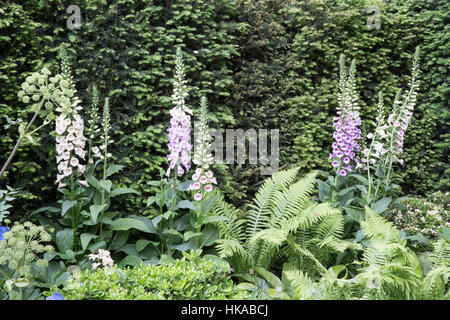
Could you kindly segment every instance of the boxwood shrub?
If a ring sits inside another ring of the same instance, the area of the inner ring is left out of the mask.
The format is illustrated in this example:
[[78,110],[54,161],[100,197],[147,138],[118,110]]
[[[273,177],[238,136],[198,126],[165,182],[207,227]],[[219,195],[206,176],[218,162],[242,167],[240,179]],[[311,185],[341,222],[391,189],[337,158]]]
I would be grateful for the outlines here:
[[62,289],[52,289],[48,295],[58,291],[66,300],[199,300],[229,300],[234,299],[239,300],[252,298],[250,293],[234,285],[230,277],[230,269],[225,265],[219,265],[207,259],[189,260],[183,258],[170,264],[148,265],[132,268],[119,268],[115,266],[108,268],[93,270],[76,270],[71,278]]

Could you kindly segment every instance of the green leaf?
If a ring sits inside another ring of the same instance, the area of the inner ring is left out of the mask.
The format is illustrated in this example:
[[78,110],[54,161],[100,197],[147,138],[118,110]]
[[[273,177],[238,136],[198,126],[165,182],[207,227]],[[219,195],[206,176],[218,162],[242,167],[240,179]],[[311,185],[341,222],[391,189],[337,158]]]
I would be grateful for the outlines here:
[[374,212],[380,214],[384,212],[388,207],[391,201],[391,199],[389,196],[388,198],[384,198],[379,200],[374,204],[373,208]]
[[177,190],[182,191],[186,191],[193,182],[193,181],[188,180],[190,181],[186,181],[179,184],[176,188]]
[[147,207],[151,205],[159,200],[159,198],[155,196],[150,196],[147,200]]
[[205,259],[210,260],[215,264],[218,266],[222,266],[227,269],[229,269],[231,268],[229,263],[225,260],[221,258],[216,255],[208,254],[207,254],[202,257]]
[[182,244],[172,245],[171,248],[184,252],[182,251],[194,250],[194,251],[198,249],[197,245],[196,244],[196,239],[190,239],[189,241],[181,243]]
[[193,203],[191,201],[187,200],[180,200],[182,201],[178,202],[177,207],[179,209],[190,209],[196,211],[197,209]]
[[257,275],[266,280],[269,285],[273,288],[282,287],[282,283],[281,280],[272,273],[265,269],[261,267],[255,267],[254,269]]
[[421,235],[410,235],[412,236],[407,236],[406,239],[409,240],[417,241],[421,243],[426,244],[429,242],[427,238]]
[[331,274],[337,278],[342,271],[346,269],[345,265],[337,265],[330,267],[328,270]]
[[68,250],[72,250],[73,249],[74,239],[73,230],[71,229],[63,229],[65,230],[58,231],[56,234],[56,243],[57,247],[60,252],[64,253]]
[[199,220],[202,225],[206,224],[211,223],[222,221],[226,221],[230,219],[228,217],[220,216],[201,216],[199,219]]
[[95,224],[97,221],[98,216],[107,206],[107,204],[104,204],[100,205],[91,205],[90,208],[90,215],[91,219]]
[[209,246],[213,244],[218,238],[219,237],[219,233],[217,227],[211,224],[209,224],[202,230],[202,234],[200,238],[200,247]]
[[345,207],[344,210],[350,219],[359,223],[360,222],[362,217],[364,217],[364,211],[361,209],[354,209],[350,207]]
[[174,224],[174,228],[178,231],[182,231],[186,229],[190,226],[190,214],[186,214],[184,215],[176,220],[175,220]]
[[326,197],[327,198],[331,197],[331,190],[330,186],[326,183],[322,181],[317,179],[318,188],[319,196],[319,200],[323,201]]
[[97,237],[96,235],[88,233],[84,233],[80,235],[81,244],[84,251],[88,246],[91,240]]
[[123,168],[125,167],[122,165],[112,165],[108,167],[106,171],[106,177],[108,177],[119,171]]
[[86,174],[85,177],[89,184],[90,185],[97,189],[97,190],[101,190],[100,182],[91,174]]
[[368,185],[368,181],[367,178],[364,177],[360,175],[356,174],[352,174],[350,175],[349,176],[349,177],[353,177],[360,181],[361,182],[365,185]]
[[19,123],[18,132],[19,130],[19,134],[22,138],[25,134],[25,125],[21,123],[20,125]]
[[63,285],[71,278],[71,274],[68,272],[64,272],[55,278],[53,285],[55,286],[59,286]]
[[152,186],[156,186],[156,187],[160,186],[161,182],[162,181],[157,180],[159,181],[154,180],[156,181],[148,181],[147,184]]
[[128,230],[124,231],[118,231],[114,237],[111,246],[111,250],[115,250],[123,246],[126,242],[128,238],[130,231]]
[[162,234],[166,236],[168,235],[169,236],[175,236],[181,238],[184,236],[181,233],[174,229],[167,229],[163,231]]
[[126,230],[135,229],[148,233],[156,233],[148,227],[145,223],[139,220],[132,218],[122,218],[117,220],[116,220],[112,226],[112,230]]
[[106,242],[102,240],[89,245],[87,249],[92,252],[94,252],[98,251],[98,249],[102,248],[102,249],[106,248]]
[[144,261],[140,258],[134,255],[128,255],[118,263],[118,267],[121,268],[126,267],[124,266],[130,265],[135,267],[139,267],[143,262]]
[[203,215],[205,215],[213,208],[215,201],[219,198],[216,196],[210,196],[212,197],[208,197],[205,201],[204,200],[201,206],[201,211]]
[[29,142],[33,145],[37,145],[38,144],[30,134],[26,134],[25,136]]
[[124,246],[117,250],[115,251],[120,252],[124,252],[128,255],[132,255],[139,256],[139,255],[136,249],[136,244],[134,244],[128,243],[130,244],[125,244]]
[[112,191],[110,195],[112,197],[114,197],[118,195],[125,194],[133,193],[139,195],[141,193],[133,189],[129,188],[117,188]]
[[110,180],[100,180],[99,182],[99,186],[103,189],[107,191],[109,193],[111,191],[112,183]]
[[61,214],[63,218],[69,209],[70,209],[77,204],[77,201],[73,201],[65,200],[62,205],[62,209]]
[[159,262],[159,264],[172,264],[176,262],[176,260],[170,256],[165,254],[163,254],[160,259]]
[[184,234],[184,241],[189,241],[191,238],[199,236],[203,233],[199,232],[196,232],[188,231],[185,233]]
[[450,228],[446,227],[447,226],[442,226],[442,230],[438,232],[440,236],[444,239],[448,241],[450,241]]
[[152,243],[151,241],[142,239],[136,242],[136,250],[138,253],[144,249],[148,244]]

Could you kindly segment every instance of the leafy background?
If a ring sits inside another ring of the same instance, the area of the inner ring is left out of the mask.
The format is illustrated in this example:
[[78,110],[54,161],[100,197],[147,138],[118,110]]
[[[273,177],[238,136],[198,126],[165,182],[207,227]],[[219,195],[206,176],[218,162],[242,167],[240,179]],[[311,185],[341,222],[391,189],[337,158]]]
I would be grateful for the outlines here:
[[[375,117],[377,92],[383,90],[386,105],[391,106],[397,88],[405,88],[410,75],[410,62],[416,46],[421,45],[421,88],[415,113],[405,139],[405,166],[396,172],[404,179],[402,187],[406,194],[427,194],[438,189],[448,189],[450,172],[448,154],[450,141],[449,128],[449,26],[450,2],[443,0],[418,1],[414,0],[391,1],[341,0],[288,1],[222,0],[201,1],[187,0],[160,1],[128,0],[104,1],[23,0],[1,2],[0,11],[0,163],[5,161],[18,135],[17,126],[4,127],[9,119],[26,118],[25,105],[16,98],[20,85],[29,74],[45,65],[54,72],[58,71],[57,48],[63,43],[69,43],[75,81],[84,105],[88,108],[90,101],[89,90],[95,82],[103,97],[110,96],[114,139],[112,151],[116,163],[126,166],[116,177],[117,181],[145,193],[149,189],[145,182],[158,176],[159,168],[167,165],[165,158],[172,78],[176,46],[182,46],[191,91],[188,102],[195,109],[202,94],[207,96],[213,117],[213,126],[219,128],[280,128],[281,166],[303,163],[304,173],[314,168],[327,170],[338,87],[338,58],[341,53],[357,62],[357,83],[365,130],[371,130],[370,120]],[[30,192],[25,197],[33,201],[15,201],[14,215],[23,215],[40,206],[57,201],[53,145],[52,128],[44,128],[39,147],[23,145],[8,170],[6,179],[1,182]],[[219,166],[217,175],[228,198],[236,204],[245,204],[265,177],[259,174],[259,165]],[[67,30],[66,21],[70,15],[65,11],[70,4],[81,7],[82,23],[81,29]],[[381,29],[369,30],[366,25],[369,14],[365,10],[371,4],[381,8]],[[141,213],[141,197],[119,201],[118,206],[130,213]]]

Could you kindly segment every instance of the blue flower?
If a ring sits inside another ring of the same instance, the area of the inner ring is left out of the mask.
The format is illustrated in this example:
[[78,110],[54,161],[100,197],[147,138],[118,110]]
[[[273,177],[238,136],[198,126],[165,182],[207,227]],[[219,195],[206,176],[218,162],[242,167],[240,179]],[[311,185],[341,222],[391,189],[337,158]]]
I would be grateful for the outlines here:
[[6,232],[9,232],[9,229],[8,228],[4,226],[0,226],[0,240],[4,240],[3,234]]
[[46,300],[65,300],[63,296],[60,294],[56,292],[55,293],[54,291],[53,296],[47,297]]

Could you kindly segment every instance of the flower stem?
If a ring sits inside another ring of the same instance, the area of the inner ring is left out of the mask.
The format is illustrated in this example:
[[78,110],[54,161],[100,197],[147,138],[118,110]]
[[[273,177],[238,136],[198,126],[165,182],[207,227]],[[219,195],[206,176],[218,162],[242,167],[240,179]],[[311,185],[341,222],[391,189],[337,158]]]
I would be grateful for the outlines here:
[[31,120],[28,124],[25,130],[24,135],[21,135],[17,141],[15,146],[12,151],[9,157],[5,163],[0,171],[0,178],[1,178],[9,165],[18,149],[18,148],[24,137],[27,132],[37,117],[37,116],[43,105],[44,101],[44,99],[42,99],[39,105],[39,106]]

